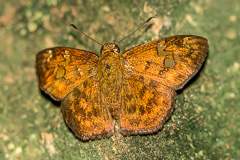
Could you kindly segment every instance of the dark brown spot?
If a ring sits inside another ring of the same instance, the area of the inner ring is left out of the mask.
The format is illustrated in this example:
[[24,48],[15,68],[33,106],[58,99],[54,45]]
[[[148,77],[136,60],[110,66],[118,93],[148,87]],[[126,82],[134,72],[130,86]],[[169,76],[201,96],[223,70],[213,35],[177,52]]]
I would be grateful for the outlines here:
[[81,92],[79,95],[83,98],[81,99],[87,99],[87,96],[85,92]]
[[179,45],[179,41],[175,41],[174,43],[175,45]]
[[81,116],[86,117],[86,113],[84,109],[82,107],[78,107],[78,111],[77,111]]
[[88,112],[87,117],[89,118],[87,119],[92,119],[92,112]]
[[86,81],[83,82],[83,87],[86,88],[88,84],[88,82]]
[[136,106],[135,105],[131,105],[128,109],[129,114],[132,114],[136,112]]
[[143,105],[140,105],[139,110],[142,116],[143,115],[145,114],[145,109]]
[[151,105],[147,104],[147,106],[145,108],[145,113],[146,111],[149,115],[151,113],[152,109]]
[[153,98],[148,99],[147,107],[148,106],[157,106],[157,104],[155,96],[151,97]]
[[147,61],[145,66],[145,70],[148,70],[146,69],[150,68],[150,66],[151,62]]
[[126,94],[126,98],[130,101],[133,97],[133,95],[131,94]]
[[143,97],[145,93],[147,88],[145,87],[147,86],[143,86],[139,91],[139,97],[142,98]]
[[110,68],[109,64],[105,64],[107,65],[105,66],[107,71],[110,71],[111,66]]
[[158,87],[159,83],[158,85],[157,81],[153,80],[151,80],[149,84],[149,86],[153,87],[154,88]]
[[143,76],[139,76],[139,81],[142,82],[143,82],[144,78]]
[[177,79],[181,80],[186,78],[185,77],[185,76],[181,74],[178,74]]
[[93,116],[98,117],[99,116],[98,112],[99,114],[99,109],[95,108],[94,107],[92,111],[93,115]]

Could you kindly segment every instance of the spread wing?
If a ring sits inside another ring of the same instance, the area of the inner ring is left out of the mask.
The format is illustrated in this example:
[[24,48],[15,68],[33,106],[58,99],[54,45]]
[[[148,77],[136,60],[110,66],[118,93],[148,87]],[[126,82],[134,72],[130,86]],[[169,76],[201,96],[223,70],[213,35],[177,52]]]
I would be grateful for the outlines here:
[[204,38],[198,36],[188,35],[181,35],[179,36],[175,36],[163,38],[159,40],[154,41],[141,45],[134,47],[123,54],[124,61],[127,74],[134,74],[146,76],[150,78],[154,79],[164,85],[176,89],[181,89],[187,82],[190,79],[196,74],[202,65],[207,55],[208,49],[208,41]]
[[100,90],[99,79],[98,81],[96,77],[92,77],[86,81],[76,88],[62,100],[61,106],[65,121],[79,139],[84,140],[91,140],[104,138],[108,138],[113,135],[114,131],[114,126],[111,115],[107,108],[107,105],[103,103],[102,99],[104,98]]
[[93,53],[86,51],[71,48],[61,47],[57,47],[55,48],[51,48],[44,50],[37,54],[36,60],[37,74],[39,79],[40,87],[43,91],[50,95],[54,100],[60,101],[77,86],[90,77],[95,74],[95,71],[98,59],[98,56]]
[[163,38],[162,39],[137,46],[127,51],[121,56],[124,64],[124,75],[122,89],[122,104],[119,122],[120,128],[120,132],[124,135],[131,135],[152,133],[155,132],[161,128],[167,119],[169,119],[174,107],[174,98],[176,93],[175,90],[182,88],[187,81],[197,73],[204,61],[208,51],[208,43],[206,39],[198,36],[175,36],[171,37]]

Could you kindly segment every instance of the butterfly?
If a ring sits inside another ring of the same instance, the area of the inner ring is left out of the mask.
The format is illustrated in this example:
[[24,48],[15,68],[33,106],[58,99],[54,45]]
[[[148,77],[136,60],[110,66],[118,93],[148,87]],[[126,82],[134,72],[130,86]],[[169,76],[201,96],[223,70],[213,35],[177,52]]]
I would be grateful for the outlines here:
[[66,123],[78,138],[84,141],[111,137],[114,133],[114,119],[118,120],[119,132],[124,136],[139,135],[148,134],[156,132],[162,128],[164,124],[171,116],[174,108],[174,99],[176,95],[176,90],[182,89],[185,84],[198,72],[205,60],[208,50],[208,40],[202,37],[193,35],[178,35],[174,36],[166,37],[151,42],[136,46],[126,51],[120,56],[120,50],[116,42],[107,42],[101,46],[101,56],[91,52],[83,50],[65,47],[58,47],[46,49],[38,53],[36,57],[36,63],[37,73],[41,90],[48,94],[56,101],[61,101],[61,109]]

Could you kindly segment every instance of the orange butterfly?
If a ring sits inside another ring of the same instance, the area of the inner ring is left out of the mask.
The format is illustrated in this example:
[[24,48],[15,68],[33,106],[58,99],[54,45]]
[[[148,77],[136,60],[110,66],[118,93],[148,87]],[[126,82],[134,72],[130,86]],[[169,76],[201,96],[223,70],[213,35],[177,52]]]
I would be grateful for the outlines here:
[[121,134],[125,136],[152,133],[158,131],[171,116],[174,106],[174,99],[176,94],[176,90],[181,89],[198,71],[202,65],[207,55],[208,49],[208,43],[207,39],[197,36],[191,35],[179,35],[164,38],[134,47],[130,49],[121,55],[119,55],[120,50],[115,42],[106,42],[102,47],[100,57],[95,54],[88,51],[64,47],[57,47],[43,50],[36,56],[37,72],[41,89],[52,97],[55,101],[61,101],[61,106],[63,115],[67,124],[79,139],[83,140],[91,140],[104,138],[108,138],[114,134],[114,123],[112,117],[118,120],[119,129]]

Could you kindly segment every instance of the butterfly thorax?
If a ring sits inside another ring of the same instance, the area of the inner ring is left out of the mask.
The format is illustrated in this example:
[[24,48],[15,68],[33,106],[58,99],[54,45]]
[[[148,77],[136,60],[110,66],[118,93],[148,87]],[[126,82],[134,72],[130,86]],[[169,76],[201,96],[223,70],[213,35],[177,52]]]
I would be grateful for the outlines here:
[[121,60],[120,61],[119,49],[116,44],[113,42],[111,43],[105,43],[103,46],[101,51],[102,55],[99,60],[97,70],[97,74],[100,80],[101,94],[102,97],[107,97],[105,98],[101,98],[102,100],[102,105],[107,106],[112,116],[117,119],[119,115],[119,110],[121,102],[120,103],[121,97],[120,98],[122,78],[123,66]]

